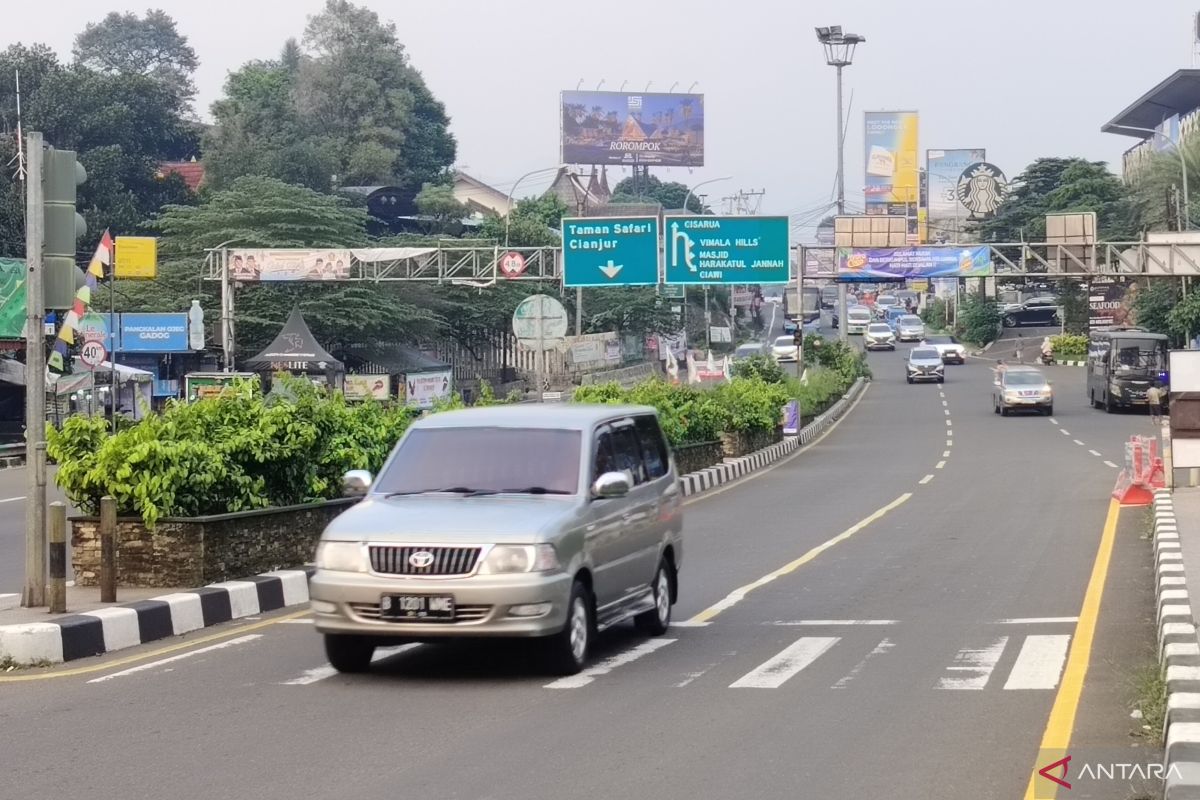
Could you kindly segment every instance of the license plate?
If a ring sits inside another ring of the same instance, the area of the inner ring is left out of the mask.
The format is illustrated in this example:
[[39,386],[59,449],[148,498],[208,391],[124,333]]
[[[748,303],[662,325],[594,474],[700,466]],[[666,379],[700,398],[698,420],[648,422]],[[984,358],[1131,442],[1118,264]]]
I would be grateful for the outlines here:
[[386,595],[381,598],[380,605],[381,616],[386,618],[437,621],[454,619],[455,614],[455,602],[453,596]]

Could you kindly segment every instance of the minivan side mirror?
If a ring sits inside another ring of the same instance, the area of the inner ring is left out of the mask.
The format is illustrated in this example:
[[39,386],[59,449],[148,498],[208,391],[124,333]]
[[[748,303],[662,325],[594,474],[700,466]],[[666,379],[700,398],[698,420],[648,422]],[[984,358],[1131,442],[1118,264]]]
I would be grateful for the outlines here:
[[608,472],[599,476],[594,483],[592,489],[593,496],[598,499],[608,499],[621,497],[627,495],[632,488],[629,476],[624,472]]
[[349,470],[343,477],[343,495],[348,497],[353,496],[360,496],[366,494],[373,480],[372,474],[367,470]]

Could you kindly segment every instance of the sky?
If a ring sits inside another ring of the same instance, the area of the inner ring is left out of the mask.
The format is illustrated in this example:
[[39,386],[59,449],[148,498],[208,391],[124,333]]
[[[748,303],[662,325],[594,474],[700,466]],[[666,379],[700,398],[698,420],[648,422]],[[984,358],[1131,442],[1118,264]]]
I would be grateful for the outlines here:
[[[398,37],[436,96],[445,103],[458,144],[458,167],[506,192],[526,172],[555,166],[559,156],[559,91],[579,88],[692,91],[705,94],[706,164],[699,168],[652,169],[652,175],[689,184],[726,177],[699,190],[712,205],[740,190],[763,191],[760,211],[814,223],[834,197],[837,158],[835,70],[827,65],[813,27],[835,25],[867,37],[845,74],[847,200],[849,209],[862,209],[864,110],[918,110],[921,150],[986,147],[989,161],[1013,177],[1038,156],[1074,156],[1106,161],[1118,172],[1121,153],[1137,140],[1099,132],[1102,125],[1175,70],[1193,66],[1193,16],[1200,2],[1149,0],[1135,4],[1084,0],[1012,0],[989,4],[968,0],[691,0],[687,3],[576,3],[547,0],[358,0],[396,24]],[[306,17],[321,10],[325,0],[158,0],[152,3],[175,18],[199,56],[197,109],[203,117],[220,94],[227,73],[249,60],[275,58],[287,37],[302,35]],[[110,10],[145,12],[147,3],[59,0],[52,15],[33,3],[7,7],[0,43],[43,42],[68,58],[75,33]],[[552,172],[521,181],[517,196],[544,190]]]

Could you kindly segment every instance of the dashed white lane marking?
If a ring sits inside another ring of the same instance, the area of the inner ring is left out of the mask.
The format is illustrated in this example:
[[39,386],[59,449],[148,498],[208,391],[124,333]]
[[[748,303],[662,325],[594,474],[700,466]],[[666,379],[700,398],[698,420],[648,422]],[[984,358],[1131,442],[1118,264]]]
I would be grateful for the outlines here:
[[730,688],[777,688],[811,664],[839,641],[839,637],[803,637],[730,685]]
[[1041,624],[1064,623],[1074,623],[1078,622],[1078,617],[1032,617],[1030,618],[1015,618],[998,620],[996,624]]
[[1057,686],[1067,655],[1070,635],[1031,635],[1026,638],[1020,650],[1016,661],[1004,686],[1004,690],[1044,690],[1053,689]]
[[667,639],[659,638],[646,641],[628,650],[612,656],[576,675],[564,677],[545,685],[544,688],[557,689],[574,689],[583,687],[593,682],[596,678],[607,674],[619,667],[632,662],[640,658],[677,641],[676,639]]
[[939,460],[935,466],[935,469],[943,469],[946,463],[945,459],[940,461]]
[[[310,685],[337,675],[337,670],[331,665],[327,664],[322,666],[307,670],[298,677],[281,683],[280,685]],[[392,647],[378,648],[372,656],[371,662],[374,663],[402,652],[414,649],[421,645],[415,643]]]
[[953,433],[952,429],[947,429],[946,433],[948,437],[952,437]]
[[1081,441],[1077,439],[1073,440],[1075,444],[1080,446],[1084,446],[1084,442]]
[[932,474],[928,474],[922,478],[919,482],[922,485],[928,484],[935,476]]
[[1056,426],[1058,425],[1057,421],[1055,418],[1051,417],[1049,419],[1050,423]]
[[984,689],[1004,650],[1008,637],[1003,635],[982,648],[964,648],[957,653],[953,664],[945,669],[949,674],[940,679],[937,688],[953,690],[980,690]]
[[953,445],[953,441],[951,439],[947,439],[946,441],[946,445],[947,447],[951,447]]
[[943,405],[944,407],[948,407],[948,401],[944,400],[943,401]]
[[1098,457],[1102,454],[1094,450],[1088,450],[1089,454],[1095,457]]
[[944,409],[944,414],[947,416],[951,415],[950,414],[950,412],[948,408],[946,409]]
[[830,688],[837,689],[842,689],[858,675],[864,668],[869,660],[876,655],[881,655],[886,653],[893,649],[895,645],[890,639],[885,638],[845,676]]
[[950,452],[951,451],[948,450],[944,451],[942,456],[943,458],[947,458],[950,456]]
[[952,425],[952,421],[950,420],[946,420],[946,424],[948,427]]
[[1064,434],[1062,435],[1070,436],[1070,432],[1065,429],[1060,428],[1060,433]]
[[250,634],[166,658],[150,662],[96,678],[88,681],[89,684],[100,683],[113,679],[160,667],[167,664],[176,662],[199,655],[253,641],[262,638],[262,634]]
[[1106,460],[1106,461],[1103,462],[1105,465],[1115,469],[1119,467],[1116,464]]
[[687,620],[683,621],[672,621],[669,626],[670,628],[695,627],[703,627],[709,625],[710,623],[706,621],[698,621]]
[[805,620],[775,621],[767,624],[779,626],[869,626],[892,625],[898,624],[898,620],[878,619],[855,620],[817,619],[815,620]]

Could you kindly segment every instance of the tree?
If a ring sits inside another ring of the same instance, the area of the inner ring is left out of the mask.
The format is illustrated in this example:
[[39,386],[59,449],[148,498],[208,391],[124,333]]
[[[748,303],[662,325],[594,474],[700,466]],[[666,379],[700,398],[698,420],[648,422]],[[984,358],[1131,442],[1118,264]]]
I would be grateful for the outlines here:
[[192,76],[199,64],[195,51],[177,28],[174,19],[160,10],[149,10],[143,19],[131,12],[124,13],[110,12],[100,23],[90,23],[76,36],[73,52],[76,63],[91,70],[108,75],[149,77],[159,81],[173,90],[181,98],[188,101],[196,94]]
[[478,235],[517,247],[542,247],[555,246],[560,243],[561,220],[568,208],[557,195],[547,195],[539,198],[527,198],[519,201],[506,220],[502,217],[490,217],[484,220]]
[[635,178],[625,178],[613,188],[613,202],[636,202],[648,199],[658,202],[665,208],[675,210],[682,209],[687,200],[688,210],[694,213],[704,213],[706,208],[699,198],[692,194],[689,199],[689,186],[679,182],[664,182],[653,176]]
[[[1183,158],[1186,163],[1189,187],[1200,186],[1200,141],[1195,137],[1186,137],[1166,151],[1153,154],[1132,176],[1133,193],[1138,206],[1144,226],[1151,231],[1179,230],[1179,216],[1182,209],[1182,175],[1183,169],[1179,149],[1182,149]],[[1189,199],[1191,207],[1189,216],[1192,221],[1200,218],[1200,199],[1193,190]]]
[[992,218],[979,223],[977,231],[982,241],[989,242],[1045,241],[1045,214],[1058,212],[1091,211],[1096,212],[1099,238],[1111,241],[1129,241],[1137,238],[1140,224],[1137,207],[1126,186],[1108,170],[1104,162],[1091,162],[1076,158],[1041,158],[1030,165],[1014,182],[1014,187]]
[[981,346],[988,344],[998,338],[1001,326],[1001,313],[997,303],[980,290],[968,293],[960,305],[956,322],[960,335],[968,342]]
[[401,187],[413,198],[425,183],[438,183],[455,159],[456,147],[444,107],[430,92],[419,72],[412,67],[391,23],[383,24],[376,13],[343,0],[327,0],[324,11],[310,18],[301,45],[290,39],[278,61],[252,62],[230,76],[224,98],[212,106],[215,123],[206,140],[205,160],[217,188],[242,175],[261,173],[327,192],[335,182],[344,185],[388,185]]
[[[1170,335],[1175,334],[1170,321],[1170,314],[1179,301],[1179,290],[1174,278],[1159,280],[1150,280],[1149,284],[1143,291],[1139,292],[1134,304],[1135,319],[1138,326],[1155,333]],[[1177,343],[1182,343],[1182,336]]]
[[459,222],[469,214],[466,207],[455,198],[452,187],[442,184],[432,184],[426,183],[417,195],[415,200],[418,210],[422,215],[433,218],[439,225],[444,227],[452,223]]

